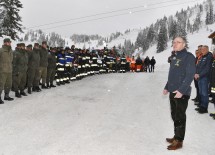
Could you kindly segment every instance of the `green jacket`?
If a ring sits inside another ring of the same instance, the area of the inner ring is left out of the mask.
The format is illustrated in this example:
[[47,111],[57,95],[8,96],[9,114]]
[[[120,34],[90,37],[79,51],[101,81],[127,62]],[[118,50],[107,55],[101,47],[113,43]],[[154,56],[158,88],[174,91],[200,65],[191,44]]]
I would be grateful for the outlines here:
[[1,49],[0,47],[0,74],[3,73],[12,73],[12,68],[13,54],[12,50],[10,46],[3,45]]
[[40,64],[40,49],[38,49],[34,48],[30,53],[29,51],[29,60],[28,67],[34,69],[39,68]]
[[19,49],[14,52],[13,67],[13,73],[16,74],[20,72],[27,72],[28,66],[28,53],[27,51],[22,49]]
[[48,68],[56,68],[56,64],[57,60],[55,54],[56,53],[49,52],[48,57]]
[[40,67],[47,67],[48,65],[48,51],[44,48],[42,47],[40,50]]

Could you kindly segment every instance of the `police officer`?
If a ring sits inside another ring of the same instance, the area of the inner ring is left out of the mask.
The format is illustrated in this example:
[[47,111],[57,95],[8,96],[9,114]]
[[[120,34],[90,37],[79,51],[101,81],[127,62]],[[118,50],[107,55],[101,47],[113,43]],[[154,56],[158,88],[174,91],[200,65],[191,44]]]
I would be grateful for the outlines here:
[[11,42],[9,38],[5,38],[3,42],[4,42],[3,46],[0,49],[0,104],[4,104],[4,103],[1,98],[2,91],[4,90],[5,93],[4,100],[12,101],[14,99],[10,97],[9,98],[9,93],[12,86],[12,64],[13,56],[11,46]]

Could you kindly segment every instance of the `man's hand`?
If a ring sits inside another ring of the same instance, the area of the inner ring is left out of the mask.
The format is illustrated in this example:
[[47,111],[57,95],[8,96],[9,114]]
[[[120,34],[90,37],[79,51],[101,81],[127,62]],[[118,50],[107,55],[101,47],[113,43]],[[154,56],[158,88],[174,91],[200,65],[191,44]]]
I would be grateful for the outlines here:
[[198,80],[199,78],[199,74],[195,74],[194,76],[195,80]]
[[184,95],[182,94],[177,90],[172,93],[176,93],[177,94],[173,97],[176,98],[180,98]]
[[168,90],[164,89],[163,91],[163,95],[167,95],[168,94]]

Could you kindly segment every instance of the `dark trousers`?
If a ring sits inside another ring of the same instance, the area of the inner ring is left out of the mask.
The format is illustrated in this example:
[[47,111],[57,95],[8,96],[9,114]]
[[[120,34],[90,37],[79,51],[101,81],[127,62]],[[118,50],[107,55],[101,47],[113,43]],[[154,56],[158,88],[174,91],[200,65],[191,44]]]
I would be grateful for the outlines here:
[[170,99],[171,116],[174,123],[174,138],[180,141],[183,141],[185,136],[186,124],[186,111],[188,104],[189,96],[183,95],[182,98],[178,99],[174,98],[175,94],[174,93],[170,93],[169,99]]
[[154,71],[155,66],[153,65],[151,65],[151,72],[155,72]]
[[3,90],[5,91],[5,94],[9,94],[10,90],[12,86],[12,73],[0,73],[0,96]]
[[209,83],[209,79],[206,77],[204,77],[198,80],[199,91],[200,99],[200,103],[201,107],[206,108],[204,109],[208,109],[209,95],[208,96]]
[[25,71],[23,72],[17,73],[13,75],[13,81],[14,91],[16,91],[21,90],[19,91],[24,91],[26,83],[26,76],[27,78],[26,74],[27,75]]
[[198,81],[194,79],[194,83],[196,90],[196,98],[199,102],[200,101],[199,92],[199,90]]
[[146,65],[146,73],[148,69],[149,72],[151,72],[151,70],[150,65]]
[[55,78],[56,70],[55,68],[47,68],[47,74],[46,83],[49,84],[53,84],[54,78]]

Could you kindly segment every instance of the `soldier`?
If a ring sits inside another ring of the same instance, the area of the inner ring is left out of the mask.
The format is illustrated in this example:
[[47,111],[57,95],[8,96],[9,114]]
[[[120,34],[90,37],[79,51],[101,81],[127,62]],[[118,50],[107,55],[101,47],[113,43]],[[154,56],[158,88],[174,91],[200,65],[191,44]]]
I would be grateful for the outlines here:
[[56,64],[57,60],[55,55],[56,51],[56,50],[55,48],[51,48],[49,53],[48,56],[48,62],[47,73],[47,77],[46,81],[47,85],[48,88],[55,87],[56,87],[53,83],[55,77],[56,69]]
[[[28,66],[28,54],[26,50],[25,49],[25,44],[23,43],[20,44],[21,48],[22,49],[19,49],[14,52],[13,65],[13,80],[15,95],[17,98],[21,98],[21,94],[23,96],[27,96],[27,95],[24,91],[26,83],[26,79]],[[20,93],[19,91],[20,89]]]
[[4,44],[0,50],[0,104],[4,104],[4,103],[1,98],[2,91],[4,90],[5,93],[4,100],[12,101],[14,99],[10,97],[9,98],[9,93],[12,86],[12,64],[13,56],[11,48],[11,42],[9,38],[5,38],[3,42],[4,42]]
[[33,51],[29,52],[29,56],[28,71],[28,81],[27,79],[28,93],[31,94],[32,92],[32,88],[33,86],[33,91],[34,91],[38,92],[42,90],[39,87],[39,81],[37,77],[40,75],[38,75],[39,73],[40,57],[40,52],[39,45],[40,44],[36,43],[34,45]]
[[47,86],[45,86],[46,82],[47,74],[48,58],[47,42],[45,41],[43,41],[42,44],[42,46],[40,50],[40,64],[38,78],[40,82],[41,77],[42,79],[42,89],[47,89]]

